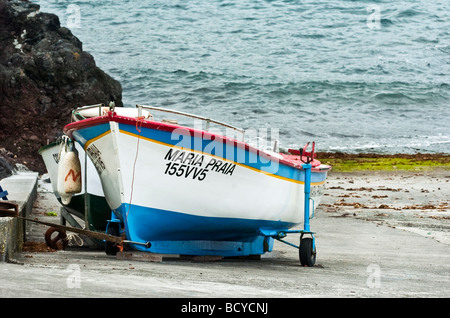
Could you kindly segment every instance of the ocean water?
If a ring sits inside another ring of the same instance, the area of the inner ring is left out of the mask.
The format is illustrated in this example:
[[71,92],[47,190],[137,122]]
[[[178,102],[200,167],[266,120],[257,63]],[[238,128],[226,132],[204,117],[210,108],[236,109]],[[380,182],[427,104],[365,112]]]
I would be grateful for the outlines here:
[[68,26],[83,43],[83,48],[94,56],[98,66],[122,83],[124,106],[131,107],[141,104],[165,107],[201,115],[260,132],[265,130],[284,147],[298,147],[315,140],[317,151],[367,152],[380,153],[450,152],[450,2],[446,0],[357,1],[344,0],[304,1],[214,0],[83,0],[38,0],[42,11],[58,14],[63,26]]

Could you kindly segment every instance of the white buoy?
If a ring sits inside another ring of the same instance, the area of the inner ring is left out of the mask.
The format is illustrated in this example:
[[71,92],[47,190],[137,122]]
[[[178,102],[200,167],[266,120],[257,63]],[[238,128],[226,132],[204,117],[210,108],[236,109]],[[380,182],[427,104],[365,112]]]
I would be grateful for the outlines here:
[[58,192],[61,198],[62,203],[66,205],[70,203],[73,194],[81,192],[82,188],[81,179],[81,164],[79,160],[78,153],[74,146],[74,144],[69,138],[65,138],[62,143],[59,156],[60,158],[58,165],[58,182],[57,186]]

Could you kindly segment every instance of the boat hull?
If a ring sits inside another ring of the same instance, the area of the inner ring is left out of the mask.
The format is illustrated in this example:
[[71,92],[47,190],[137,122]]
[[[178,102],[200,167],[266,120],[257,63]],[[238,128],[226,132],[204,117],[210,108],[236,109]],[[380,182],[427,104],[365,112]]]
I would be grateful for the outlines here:
[[[149,245],[134,244],[134,248],[150,252],[163,253],[230,256],[260,254],[271,250],[272,238],[264,236],[262,231],[285,230],[303,223],[304,189],[305,171],[242,143],[216,135],[178,126],[147,121],[143,122],[112,114],[72,124],[65,127],[66,133],[82,145],[100,175],[106,200],[118,219],[125,225],[126,239]],[[316,168],[312,175],[311,195],[314,200],[310,210],[319,203],[327,172]]]

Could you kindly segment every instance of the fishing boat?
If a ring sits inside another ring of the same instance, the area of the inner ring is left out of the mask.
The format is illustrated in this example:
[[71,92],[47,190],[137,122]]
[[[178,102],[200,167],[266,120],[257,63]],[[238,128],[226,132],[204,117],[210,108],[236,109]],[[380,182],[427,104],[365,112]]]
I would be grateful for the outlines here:
[[[94,165],[90,159],[88,159],[83,147],[77,142],[62,136],[55,141],[40,148],[38,152],[41,156],[43,160],[50,178],[52,189],[57,199],[64,209],[70,214],[86,222],[84,228],[95,231],[106,231],[107,223],[111,216],[111,210],[105,198],[100,178]],[[60,176],[60,162],[64,148],[73,147],[73,151],[77,156],[80,168],[80,189],[68,195],[57,186],[61,184],[61,178],[67,178],[66,174]],[[88,118],[98,116],[105,112],[109,108],[88,107],[81,112]],[[132,109],[122,108],[116,110],[117,113],[127,116],[133,116],[138,113]],[[78,112],[72,111],[72,120],[77,121],[84,117]]]
[[[64,127],[64,133],[82,146],[96,169],[100,178],[106,201],[113,212],[109,232],[126,236],[134,250],[165,254],[238,256],[259,255],[272,250],[273,240],[281,238],[293,228],[309,221],[319,203],[330,166],[322,164],[314,157],[314,149],[309,153],[304,149],[283,153],[271,150],[258,149],[244,141],[245,130],[207,118],[183,112],[151,106],[137,105],[135,116],[121,115],[115,109],[96,105],[78,108],[74,113],[79,115],[77,120]],[[170,116],[174,115],[194,119],[195,123],[191,127],[170,118],[156,118],[155,112]],[[214,124],[225,129],[225,134],[209,128]],[[242,138],[226,137],[229,132],[242,134]],[[305,197],[305,187],[310,193]],[[300,233],[310,233],[309,228]],[[304,214],[303,206],[308,210]]]

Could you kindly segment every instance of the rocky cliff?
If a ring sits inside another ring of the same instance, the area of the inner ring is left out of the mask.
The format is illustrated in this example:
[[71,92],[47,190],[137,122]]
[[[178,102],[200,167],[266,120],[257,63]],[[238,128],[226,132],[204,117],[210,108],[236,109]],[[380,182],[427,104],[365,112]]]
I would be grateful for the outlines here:
[[12,0],[0,0],[0,154],[13,164],[20,163],[32,170],[42,173],[46,171],[44,164],[37,152],[40,147],[54,140],[61,134],[63,126],[70,121],[71,111],[76,107],[99,103],[107,104],[111,101],[115,101],[116,106],[122,106],[122,91],[120,83],[97,67],[92,55],[82,50],[82,43],[66,27],[61,27],[59,19],[56,15],[40,12],[39,6],[28,1]]

